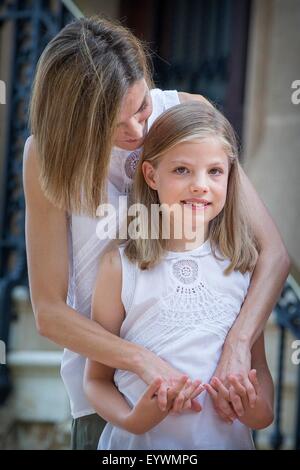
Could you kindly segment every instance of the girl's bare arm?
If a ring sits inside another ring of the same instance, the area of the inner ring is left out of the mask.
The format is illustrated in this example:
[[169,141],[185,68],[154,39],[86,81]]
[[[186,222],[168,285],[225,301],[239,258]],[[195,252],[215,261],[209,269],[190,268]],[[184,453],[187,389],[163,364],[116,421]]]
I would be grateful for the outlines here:
[[[163,412],[159,409],[155,395],[162,381],[157,380],[152,383],[135,406],[132,409],[114,384],[114,369],[87,358],[84,379],[84,390],[95,411],[107,421],[132,433],[139,434],[146,432],[167,416],[168,412]],[[115,335],[119,335],[125,312],[121,299],[122,279],[122,270],[120,256],[117,249],[107,253],[102,257],[94,291],[92,306],[92,318],[100,324],[108,331]]]

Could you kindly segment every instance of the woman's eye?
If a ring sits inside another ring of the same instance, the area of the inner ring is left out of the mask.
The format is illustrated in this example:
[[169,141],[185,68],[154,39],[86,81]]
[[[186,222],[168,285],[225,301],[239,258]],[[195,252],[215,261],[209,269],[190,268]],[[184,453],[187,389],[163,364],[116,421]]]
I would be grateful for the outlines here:
[[181,175],[186,174],[188,171],[189,170],[185,167],[179,167],[174,170],[176,174]]
[[144,102],[144,103],[142,107],[141,107],[139,111],[140,113],[144,111],[149,107],[150,103],[148,99]]
[[148,106],[149,103],[147,102],[146,101],[140,110],[140,112],[144,111]]
[[220,168],[214,168],[210,170],[210,174],[214,175],[215,176],[219,176],[217,175],[223,174],[223,170]]

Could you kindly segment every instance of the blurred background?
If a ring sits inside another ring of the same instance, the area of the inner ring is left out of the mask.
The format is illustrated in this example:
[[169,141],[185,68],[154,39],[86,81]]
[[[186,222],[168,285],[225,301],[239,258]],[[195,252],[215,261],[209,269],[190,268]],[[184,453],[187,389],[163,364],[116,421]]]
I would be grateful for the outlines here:
[[215,102],[232,122],[240,138],[243,166],[279,227],[292,261],[292,270],[281,297],[266,327],[266,344],[269,363],[276,386],[276,416],[273,426],[256,434],[257,448],[272,449],[300,449],[300,287],[300,256],[299,233],[300,203],[299,187],[300,167],[300,0],[294,0],[106,0],[92,1],[0,0],[0,340],[0,449],[63,449],[69,447],[71,421],[68,401],[59,373],[61,350],[54,344],[37,334],[29,299],[24,236],[24,202],[22,186],[22,155],[24,143],[28,135],[28,106],[36,63],[44,47],[61,28],[75,17],[101,13],[120,20],[151,46],[155,71],[155,82],[158,87],[202,94]]

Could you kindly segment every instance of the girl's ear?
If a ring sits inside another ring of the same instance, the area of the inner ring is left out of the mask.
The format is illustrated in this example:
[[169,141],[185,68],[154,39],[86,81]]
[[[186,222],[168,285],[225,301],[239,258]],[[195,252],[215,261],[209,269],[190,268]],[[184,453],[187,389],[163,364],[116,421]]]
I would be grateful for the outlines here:
[[153,190],[157,190],[156,177],[156,173],[155,169],[150,162],[146,161],[145,160],[142,164],[142,171],[146,182]]

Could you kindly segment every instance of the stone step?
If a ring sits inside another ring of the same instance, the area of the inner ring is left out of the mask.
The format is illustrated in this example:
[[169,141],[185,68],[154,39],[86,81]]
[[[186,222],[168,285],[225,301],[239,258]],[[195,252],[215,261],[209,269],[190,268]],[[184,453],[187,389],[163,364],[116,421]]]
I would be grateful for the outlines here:
[[10,398],[10,406],[14,411],[14,416],[18,421],[29,422],[45,422],[52,423],[66,421],[70,417],[69,401],[62,381],[60,375],[60,365],[62,352],[58,351],[13,351],[8,354],[7,362],[12,374],[13,387],[13,392]]

